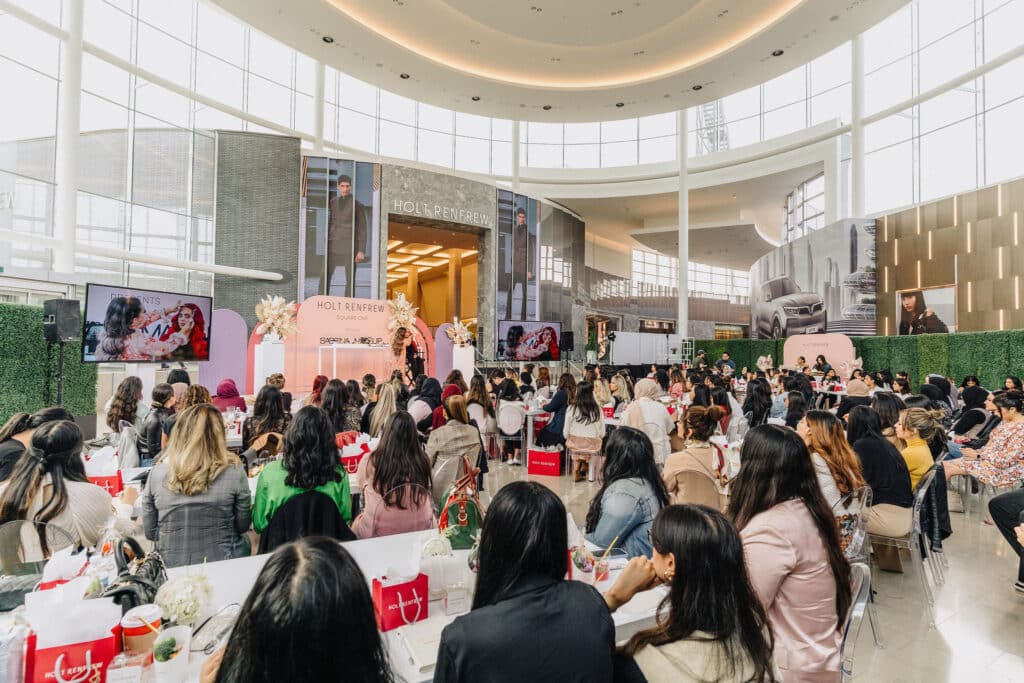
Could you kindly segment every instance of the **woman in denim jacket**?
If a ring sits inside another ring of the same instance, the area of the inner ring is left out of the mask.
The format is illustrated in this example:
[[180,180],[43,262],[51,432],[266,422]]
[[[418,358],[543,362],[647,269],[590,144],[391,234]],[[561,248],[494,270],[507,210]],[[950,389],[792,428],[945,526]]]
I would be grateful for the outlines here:
[[612,432],[605,448],[604,483],[592,501],[586,520],[586,540],[605,549],[614,542],[616,547],[624,549],[629,557],[651,556],[652,550],[649,533],[654,518],[661,508],[669,504],[668,493],[655,465],[653,446],[650,440],[642,431],[627,427],[620,427]]

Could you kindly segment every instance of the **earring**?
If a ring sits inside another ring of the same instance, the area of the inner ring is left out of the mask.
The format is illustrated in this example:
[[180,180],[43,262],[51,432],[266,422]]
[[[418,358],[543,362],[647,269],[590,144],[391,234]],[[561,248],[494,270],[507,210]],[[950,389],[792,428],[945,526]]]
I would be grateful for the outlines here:
[[674,577],[674,571],[670,570],[671,571],[666,571],[664,576],[663,578],[664,582],[668,583],[672,581]]

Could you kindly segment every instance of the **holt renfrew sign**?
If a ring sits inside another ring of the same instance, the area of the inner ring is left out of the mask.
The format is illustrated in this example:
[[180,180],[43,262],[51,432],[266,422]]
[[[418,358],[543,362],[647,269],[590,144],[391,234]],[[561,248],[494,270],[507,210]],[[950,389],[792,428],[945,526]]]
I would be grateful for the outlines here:
[[492,216],[487,213],[450,205],[427,201],[406,200],[397,198],[392,200],[391,212],[418,216],[431,219],[448,221],[484,227],[492,227]]

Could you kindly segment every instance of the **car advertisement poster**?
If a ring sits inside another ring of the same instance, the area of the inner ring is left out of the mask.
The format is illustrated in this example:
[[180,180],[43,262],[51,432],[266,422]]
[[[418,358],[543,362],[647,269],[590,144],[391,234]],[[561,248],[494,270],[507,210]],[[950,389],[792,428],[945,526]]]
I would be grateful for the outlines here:
[[874,335],[876,330],[876,258],[874,221],[847,221],[838,222],[781,245],[755,262],[750,272],[751,338],[782,338],[795,335],[834,332],[852,335]]

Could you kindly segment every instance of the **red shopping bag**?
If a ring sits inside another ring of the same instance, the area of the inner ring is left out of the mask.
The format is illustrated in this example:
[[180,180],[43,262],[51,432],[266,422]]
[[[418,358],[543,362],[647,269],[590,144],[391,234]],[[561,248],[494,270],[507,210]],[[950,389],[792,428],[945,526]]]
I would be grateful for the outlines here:
[[31,632],[26,641],[25,670],[25,683],[52,683],[59,681],[70,683],[91,683],[105,680],[105,672],[110,662],[121,650],[121,628],[118,626],[111,630],[110,636],[101,639],[40,649],[36,650],[36,634]]
[[615,406],[604,406],[602,409],[605,418],[614,418],[615,410]]
[[355,431],[336,432],[336,446],[340,449],[348,445],[355,444],[360,436],[360,432]]
[[89,482],[94,484],[104,489],[113,497],[121,493],[124,489],[123,478],[119,469],[115,475],[109,476],[88,477]]
[[528,465],[527,469],[529,475],[554,476],[560,476],[561,460],[561,452],[557,450],[548,451],[544,450],[531,449],[528,453],[527,458]]
[[367,453],[366,452],[362,452],[356,455],[345,456],[345,455],[340,456],[340,462],[349,474],[355,474],[358,470],[360,463]]
[[374,578],[372,582],[372,596],[375,614],[379,630],[383,632],[427,619],[429,612],[429,594],[428,577],[420,572],[413,580],[398,584],[384,585],[387,577]]
[[535,416],[533,420],[534,433],[535,439],[539,434],[549,423],[552,416],[549,414]]

